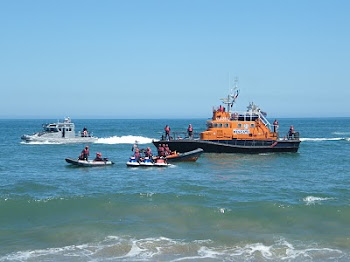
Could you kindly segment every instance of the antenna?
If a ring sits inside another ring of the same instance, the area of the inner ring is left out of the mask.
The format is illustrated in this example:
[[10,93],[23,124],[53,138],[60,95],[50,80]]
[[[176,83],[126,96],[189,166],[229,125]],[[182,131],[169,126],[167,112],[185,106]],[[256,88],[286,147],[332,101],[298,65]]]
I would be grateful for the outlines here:
[[238,88],[239,79],[240,78],[236,77],[234,79],[234,90],[237,90]]
[[237,98],[239,94],[238,83],[238,77],[235,77],[234,82],[234,87],[232,88],[231,89],[227,97],[228,98],[225,98],[219,99],[223,101],[223,105],[224,103],[227,107],[227,112],[231,112],[231,109]]

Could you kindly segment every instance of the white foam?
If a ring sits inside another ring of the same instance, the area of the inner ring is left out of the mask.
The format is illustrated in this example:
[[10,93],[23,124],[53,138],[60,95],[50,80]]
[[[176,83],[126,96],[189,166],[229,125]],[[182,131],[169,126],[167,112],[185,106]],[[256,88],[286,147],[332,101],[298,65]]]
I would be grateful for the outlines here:
[[155,139],[139,136],[135,136],[129,135],[127,136],[115,136],[104,138],[100,138],[95,142],[93,143],[104,144],[134,144],[136,141],[137,143],[138,144],[146,144],[153,143],[151,142]]
[[155,194],[151,192],[149,193],[140,193],[140,196],[143,197],[151,197]]
[[306,202],[306,205],[313,205],[322,201],[333,200],[334,200],[334,198],[322,197],[308,196],[302,199],[304,200],[302,201]]
[[124,257],[135,257],[140,256],[140,254],[146,249],[141,248],[137,245],[137,241],[133,241],[132,246],[130,250]]
[[250,244],[245,246],[244,248],[246,252],[249,256],[253,256],[256,253],[260,253],[263,257],[268,258],[272,257],[272,253],[271,250],[272,246],[267,246],[261,243],[256,243],[254,244]]
[[127,237],[109,236],[100,241],[91,243],[44,249],[21,251],[6,255],[0,258],[0,262],[9,261],[69,261],[76,258],[85,258],[90,261],[190,261],[194,261],[206,259],[218,261],[241,261],[270,260],[274,261],[281,260],[293,260],[302,261],[306,258],[311,261],[322,257],[323,260],[336,260],[344,257],[349,258],[349,254],[344,254],[341,250],[325,247],[321,247],[314,243],[304,243],[297,241],[294,245],[282,238],[274,241],[269,245],[257,242],[231,246],[227,245],[215,245],[213,241],[209,240],[196,240],[192,241],[176,240],[163,237],[153,238],[135,239]]

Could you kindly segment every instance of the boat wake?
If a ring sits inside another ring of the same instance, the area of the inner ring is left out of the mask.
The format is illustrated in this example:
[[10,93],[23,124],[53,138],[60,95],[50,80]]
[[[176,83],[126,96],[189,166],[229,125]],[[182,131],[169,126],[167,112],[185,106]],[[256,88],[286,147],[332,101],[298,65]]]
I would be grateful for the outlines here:
[[217,246],[210,240],[199,240],[189,241],[171,239],[163,237],[155,238],[135,239],[127,237],[123,238],[115,236],[108,236],[102,241],[91,243],[61,247],[17,252],[0,257],[0,261],[7,261],[11,260],[22,261],[26,260],[41,261],[52,261],[67,260],[80,261],[81,258],[88,258],[88,260],[99,261],[107,260],[128,261],[196,261],[200,260],[221,261],[227,260],[232,261],[277,260],[302,261],[306,258],[311,261],[314,259],[323,261],[326,260],[334,260],[344,259],[346,262],[350,255],[338,249],[321,247],[316,244],[293,244],[282,238],[274,241],[270,246],[259,242],[234,245]]
[[300,138],[300,141],[308,141],[313,142],[328,141],[349,141],[350,139],[350,138],[346,138],[343,137],[339,138]]
[[93,143],[102,144],[133,144],[136,142],[139,144],[148,144],[153,142],[151,141],[155,139],[139,136],[135,136],[129,135],[127,136],[115,136],[104,138],[100,138],[96,141]]

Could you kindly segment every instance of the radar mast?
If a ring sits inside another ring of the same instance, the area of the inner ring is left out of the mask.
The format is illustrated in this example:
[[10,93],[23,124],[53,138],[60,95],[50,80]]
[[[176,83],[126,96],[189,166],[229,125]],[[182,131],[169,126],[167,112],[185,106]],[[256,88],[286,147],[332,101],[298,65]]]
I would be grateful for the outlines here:
[[231,110],[233,105],[236,101],[237,98],[239,94],[238,81],[238,77],[235,77],[234,82],[234,87],[230,89],[230,91],[227,97],[228,98],[223,98],[219,100],[222,100],[223,104],[225,104],[227,109],[228,110],[226,111],[231,113]]

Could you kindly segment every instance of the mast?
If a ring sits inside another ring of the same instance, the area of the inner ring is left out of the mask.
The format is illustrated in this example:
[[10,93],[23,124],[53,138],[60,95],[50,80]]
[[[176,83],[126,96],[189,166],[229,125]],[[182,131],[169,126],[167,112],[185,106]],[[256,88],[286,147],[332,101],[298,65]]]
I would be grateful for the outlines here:
[[239,94],[238,83],[238,77],[235,77],[234,82],[234,88],[231,88],[230,92],[226,98],[219,99],[223,101],[221,102],[226,105],[227,112],[231,113],[231,109],[237,98]]

